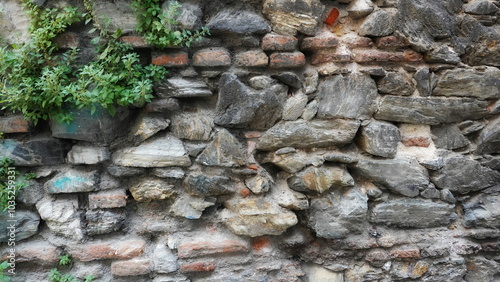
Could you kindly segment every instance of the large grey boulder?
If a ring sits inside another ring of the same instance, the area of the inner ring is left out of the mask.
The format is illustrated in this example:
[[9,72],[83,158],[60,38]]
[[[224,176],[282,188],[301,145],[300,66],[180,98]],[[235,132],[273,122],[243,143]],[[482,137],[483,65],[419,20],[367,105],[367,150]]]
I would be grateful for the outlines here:
[[263,12],[268,18],[271,21],[273,30],[278,33],[288,35],[295,35],[297,31],[310,36],[315,35],[317,28],[320,23],[324,8],[324,7],[319,0],[265,0],[263,4]]
[[214,123],[213,118],[209,113],[201,112],[196,112],[194,113],[187,113],[176,115],[172,118],[171,130],[173,134],[177,137],[181,139],[206,141],[210,140],[212,130]]
[[337,75],[332,77],[320,84],[318,95],[317,93],[319,107],[318,110],[318,117],[323,118],[333,118],[338,117],[342,118],[363,119],[370,119],[376,109],[377,88],[374,81],[367,75],[356,73],[345,76]]
[[401,135],[398,128],[394,125],[387,122],[377,121],[373,120],[367,125],[362,127],[357,142],[358,146],[363,150],[371,154],[376,156],[394,158],[397,152],[397,146],[401,139]]
[[482,99],[493,99],[500,98],[500,69],[490,67],[483,71],[479,71],[471,69],[452,69],[444,71],[439,77],[436,87],[433,92],[433,95],[440,96],[447,96],[474,97]]

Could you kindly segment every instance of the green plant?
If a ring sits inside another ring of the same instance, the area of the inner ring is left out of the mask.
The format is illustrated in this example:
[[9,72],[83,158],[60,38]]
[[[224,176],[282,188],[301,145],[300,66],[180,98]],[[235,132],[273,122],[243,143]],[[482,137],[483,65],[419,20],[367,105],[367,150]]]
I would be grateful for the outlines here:
[[52,268],[49,274],[49,282],[77,282],[77,279],[70,274],[61,274],[59,270],[56,268]]
[[15,206],[15,199],[18,191],[28,185],[26,181],[28,179],[24,176],[19,176],[19,171],[11,166],[13,164],[13,160],[8,158],[0,158],[0,211],[5,211],[9,209],[9,207]]
[[71,257],[67,254],[65,255],[61,255],[59,258],[59,264],[62,265],[69,265],[72,261]]
[[3,261],[5,262],[0,263],[0,282],[10,282],[11,280],[10,276],[5,275],[4,272],[9,266],[8,261]]

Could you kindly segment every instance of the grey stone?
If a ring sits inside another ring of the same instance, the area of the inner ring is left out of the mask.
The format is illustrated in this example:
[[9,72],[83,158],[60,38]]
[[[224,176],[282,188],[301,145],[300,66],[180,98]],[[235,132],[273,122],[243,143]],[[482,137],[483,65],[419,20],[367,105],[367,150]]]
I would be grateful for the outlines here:
[[500,157],[491,157],[489,156],[480,161],[481,165],[488,167],[494,170],[499,170],[500,172]]
[[96,164],[104,162],[110,159],[110,153],[107,147],[102,147],[84,146],[74,145],[70,151],[67,156],[67,160],[69,164]]
[[438,97],[422,98],[391,96],[385,96],[381,101],[378,112],[375,114],[375,118],[384,120],[408,123],[437,125],[443,123],[451,123],[471,119],[480,119],[490,114],[487,110],[488,102],[470,98],[444,98]]
[[345,281],[343,272],[335,272],[327,269],[322,266],[314,264],[309,264],[305,265],[304,270],[309,282],[316,281],[341,282]]
[[144,178],[135,181],[129,188],[130,192],[135,200],[139,202],[149,202],[153,200],[162,200],[172,198],[178,193],[175,188],[175,185],[167,181],[161,179],[153,178]]
[[462,134],[456,124],[445,124],[431,127],[432,138],[436,148],[439,148],[451,150],[461,148],[467,146],[469,143],[468,139]]
[[269,173],[265,170],[261,168],[256,176],[246,179],[245,182],[246,187],[255,194],[261,194],[266,193],[270,190],[274,189],[275,184],[273,179]]
[[496,228],[500,227],[500,193],[495,193],[493,194],[483,194],[477,195],[469,199],[463,203],[464,210],[465,214],[465,226],[468,228],[477,227]]
[[119,30],[124,34],[132,33],[135,32],[136,27],[138,23],[133,9],[129,2],[124,0],[118,0],[116,1],[108,1],[98,2],[93,5],[92,4],[94,16],[100,21],[98,22],[106,23],[105,28],[108,33],[112,34]]
[[456,202],[456,200],[454,196],[449,189],[442,189],[441,192],[440,199],[445,202],[447,202],[451,204],[455,204]]
[[340,75],[336,75],[323,82],[319,87],[319,91],[317,95],[319,104],[318,117],[323,118],[332,118],[336,117],[358,119],[370,119],[376,109],[377,88],[375,82],[367,75],[355,73],[346,76]]
[[92,236],[106,234],[118,231],[122,229],[124,225],[126,217],[124,211],[94,210],[90,210],[85,213],[85,217],[86,229],[88,235]]
[[477,15],[485,15],[492,14],[498,11],[499,11],[499,9],[493,2],[485,0],[481,0],[477,1],[474,1],[469,3],[464,6],[464,11],[467,13]]
[[174,98],[166,98],[164,99],[154,99],[149,103],[147,103],[145,107],[146,111],[156,113],[170,112],[174,112],[180,110],[180,107],[178,99]]
[[47,196],[37,202],[36,207],[41,218],[52,232],[56,233],[75,240],[81,240],[83,237],[83,232],[81,223],[80,214],[78,211],[78,199],[74,197],[62,199],[55,199],[49,196]]
[[171,121],[160,116],[152,115],[141,115],[135,122],[131,129],[131,131],[127,139],[128,145],[132,144],[134,146],[138,145],[145,140],[153,136],[157,133],[167,128]]
[[249,127],[253,129],[267,129],[276,123],[281,116],[284,103],[287,97],[287,87],[280,84],[276,84],[268,88],[261,91],[255,91],[248,87],[239,80],[235,74],[226,73],[221,76],[219,84],[219,96],[216,107],[216,112],[215,123],[222,126],[229,127]]
[[298,89],[302,88],[302,82],[298,75],[292,72],[284,72],[276,75],[272,75],[272,78],[276,79],[282,83],[294,89]]
[[5,0],[0,3],[0,36],[6,43],[2,42],[2,45],[5,46],[4,44],[17,44],[29,41],[30,36],[30,32],[29,30],[31,21],[30,16],[26,13],[25,6],[21,3],[15,0]]
[[444,166],[434,174],[432,176],[432,181],[438,188],[445,189],[463,194],[484,189],[500,183],[500,172],[481,166],[479,162],[475,161],[463,156],[452,156],[444,159]]
[[273,154],[279,155],[293,153],[297,152],[296,151],[296,149],[292,147],[284,147],[286,148],[282,148],[274,152],[276,153]]
[[211,134],[214,122],[212,118],[209,113],[199,112],[194,113],[186,113],[174,116],[172,121],[171,130],[173,134],[177,137],[181,139],[194,140],[198,140],[205,141],[210,140],[210,134]]
[[471,69],[452,69],[444,71],[440,76],[436,87],[433,92],[433,95],[442,96],[450,96],[473,97],[484,99],[491,99],[500,98],[500,70],[490,67],[483,71],[479,71]]
[[431,73],[427,67],[424,67],[420,69],[415,73],[414,78],[416,82],[416,87],[420,95],[426,97],[431,96],[432,91],[431,80]]
[[230,132],[222,128],[217,133],[216,137],[201,153],[195,161],[201,164],[209,166],[236,167],[246,164],[246,159],[244,154],[242,145],[239,142]]
[[251,87],[255,89],[262,90],[266,89],[276,84],[276,80],[273,79],[267,76],[255,76],[255,77],[250,78],[248,82]]
[[278,149],[284,147],[293,147],[302,148],[336,146],[344,145],[352,141],[360,124],[360,121],[351,120],[335,119],[333,120],[313,120],[309,122],[303,120],[280,122],[263,134],[256,146],[257,149],[269,151]]
[[382,67],[372,66],[368,66],[370,67],[363,67],[359,69],[360,72],[364,74],[367,74],[371,76],[379,77],[383,77],[387,75],[387,71]]
[[189,156],[195,157],[199,154],[206,148],[207,144],[203,143],[200,143],[196,142],[192,143],[184,142],[185,147],[187,152]]
[[127,107],[117,107],[115,116],[111,116],[106,109],[98,106],[92,115],[90,108],[75,109],[71,109],[72,119],[71,123],[59,122],[55,120],[51,120],[51,126],[52,136],[58,138],[70,139],[98,143],[109,144],[119,136],[124,134],[125,132],[122,128],[127,128],[129,121],[129,112]]
[[[180,29],[184,29],[191,30],[200,28],[202,24],[202,17],[203,13],[200,5],[196,5],[195,3],[183,2],[177,2],[181,5],[176,12],[175,19],[179,28]],[[173,1],[166,1],[162,6],[163,12],[167,12],[170,6]]]
[[394,125],[390,123],[386,122],[372,120],[367,126],[362,126],[357,143],[360,148],[365,151],[373,155],[377,156],[393,158],[397,152],[397,148],[398,144],[401,140],[401,135],[398,128]]
[[500,47],[497,43],[500,39],[500,33],[497,28],[484,26],[476,20],[466,17],[462,25],[462,30],[468,38],[474,39],[474,44],[472,44],[463,58],[465,63],[475,66],[482,65],[496,66],[496,67],[500,66]]
[[267,235],[279,235],[286,231],[289,227],[296,225],[298,222],[297,216],[291,211],[281,207],[276,203],[264,197],[248,197],[246,198],[236,198],[223,202],[227,209],[223,210],[222,215],[222,220],[231,231],[237,235],[256,237]]
[[161,98],[167,98],[171,97],[180,98],[207,97],[212,96],[213,93],[209,89],[207,84],[201,79],[197,78],[185,78],[174,77],[165,80],[159,83],[155,86],[156,94]]
[[164,244],[160,242],[154,248],[153,254],[154,268],[155,272],[160,273],[171,273],[176,271],[179,267],[177,260],[177,256],[173,254],[171,250]]
[[435,188],[436,187],[432,184],[430,184],[425,190],[421,191],[420,195],[424,198],[431,199],[440,199],[441,197],[441,192]]
[[[493,259],[489,259],[479,256],[475,257],[467,259],[467,265],[474,267],[469,267],[465,276],[464,277],[464,281],[468,282],[483,281],[490,281],[492,282],[498,279],[498,269],[500,268],[500,264]],[[483,2],[488,2],[487,0]]]
[[236,9],[231,8],[223,10],[218,13],[207,23],[207,27],[209,28],[211,33],[216,34],[264,34],[270,32],[271,28],[262,16],[254,12],[248,10]]
[[103,173],[100,178],[99,187],[100,190],[115,189],[122,187],[121,182],[120,180],[114,177],[107,173]]
[[316,233],[318,237],[330,239],[338,239],[347,237],[350,234],[359,234],[363,232],[367,217],[368,207],[368,198],[360,192],[355,187],[343,193],[339,191],[331,192],[323,197],[311,200],[311,216],[308,224]]
[[309,202],[307,196],[296,191],[290,189],[285,179],[279,178],[276,183],[270,191],[270,197],[274,199],[277,204],[282,207],[293,210],[304,210],[309,209]]
[[311,36],[315,35],[317,28],[320,23],[324,8],[324,7],[319,0],[265,0],[263,4],[263,12],[268,18],[271,21],[273,30],[279,34],[294,35],[298,32]]
[[152,174],[157,177],[164,178],[183,179],[185,175],[185,173],[183,169],[181,168],[177,168],[173,167],[175,168],[157,168],[153,169]]
[[310,193],[313,192],[322,193],[332,188],[337,188],[350,187],[354,185],[354,180],[347,170],[345,168],[337,166],[323,166],[317,167],[311,166],[296,174],[288,179],[288,185],[293,189],[300,192],[306,192]]
[[479,154],[494,154],[500,152],[500,118],[497,117],[496,119],[489,122],[482,130],[477,140],[477,147],[476,152]]
[[354,19],[359,19],[364,17],[370,14],[374,9],[373,4],[371,1],[365,0],[357,0],[352,2],[351,3],[347,9],[348,12],[350,17]]
[[396,9],[379,9],[370,14],[359,28],[358,33],[362,36],[386,36],[392,34],[394,30],[394,18],[396,14]]
[[468,120],[458,124],[458,126],[463,135],[468,135],[475,132],[482,130],[485,126],[482,122],[478,121],[474,121]]
[[314,93],[317,89],[318,84],[319,76],[318,72],[315,70],[307,70],[304,74],[304,90],[306,95],[308,95]]
[[323,156],[325,161],[332,162],[350,164],[357,163],[359,159],[358,157],[350,154],[339,152],[334,152],[332,153],[328,153]]
[[201,218],[203,211],[207,208],[215,205],[216,198],[203,198],[187,195],[182,195],[181,197],[177,198],[170,208],[170,212],[175,216],[190,219],[197,219]]
[[48,138],[50,139],[43,139],[27,141],[18,141],[11,139],[6,139],[0,142],[0,154],[4,157],[14,160],[14,165],[25,166],[54,165],[64,163],[64,155],[65,147],[64,143],[57,139]]
[[112,156],[113,163],[120,166],[135,167],[157,167],[180,166],[191,166],[191,161],[181,141],[169,133],[161,136],[155,137],[148,140],[136,147],[127,148],[116,151]]
[[230,183],[230,179],[224,176],[220,176],[216,175],[212,176],[204,174],[198,173],[194,173],[187,176],[184,181],[183,186],[184,190],[189,194],[195,196],[215,196],[234,193],[234,189]]
[[412,95],[416,88],[411,78],[407,73],[399,72],[390,72],[385,76],[377,81],[377,85],[379,93],[384,93],[394,95],[407,96]]
[[74,193],[95,191],[97,187],[98,179],[99,175],[97,171],[90,171],[90,172],[73,169],[58,174],[44,184],[44,190],[51,194],[68,193]]
[[437,45],[433,50],[428,52],[424,58],[425,61],[429,63],[436,63],[457,64],[461,62],[461,60],[460,56],[452,47],[442,44],[444,45]]
[[38,232],[38,227],[40,222],[40,218],[38,214],[33,212],[20,210],[9,210],[0,212],[0,242],[5,243],[9,242],[9,246],[13,246],[11,242],[23,240],[28,238],[34,235]]
[[273,153],[269,153],[263,162],[265,163],[269,162],[289,173],[294,173],[304,168],[305,166],[310,165],[318,166],[323,164],[324,160],[322,156],[318,154],[309,154],[303,151],[290,151],[287,153],[282,152],[278,153],[281,149]]
[[308,100],[307,96],[301,92],[298,92],[298,93],[289,98],[286,102],[283,108],[283,112],[282,117],[283,120],[296,120],[301,116],[304,111],[307,104]]
[[418,164],[416,160],[412,159],[407,159],[400,158],[396,159],[374,160],[359,160],[355,167],[358,172],[375,183],[398,194],[413,198],[419,194],[419,190],[427,188],[429,183],[429,176],[427,170]]
[[311,121],[316,115],[318,111],[319,106],[317,100],[314,100],[309,103],[306,106],[303,112],[301,118],[307,121]]
[[427,199],[416,199],[403,198],[401,199],[396,199],[385,201],[387,202],[376,203],[370,212],[369,221],[373,223],[380,223],[392,226],[412,228],[426,228],[444,226],[448,225],[456,218],[456,214],[454,212],[454,206],[443,202],[437,202]]
[[142,175],[145,173],[145,169],[141,168],[127,167],[112,165],[108,166],[107,167],[107,171],[113,176],[123,178],[140,175]]

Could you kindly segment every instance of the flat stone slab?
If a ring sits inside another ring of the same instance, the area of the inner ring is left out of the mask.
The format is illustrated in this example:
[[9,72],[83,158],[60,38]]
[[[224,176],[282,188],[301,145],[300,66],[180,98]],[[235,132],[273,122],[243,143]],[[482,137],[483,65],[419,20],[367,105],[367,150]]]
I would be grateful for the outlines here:
[[30,166],[53,165],[64,163],[65,146],[63,142],[57,139],[47,138],[49,139],[42,139],[27,141],[18,141],[10,139],[6,139],[0,142],[0,155],[7,158],[14,160],[14,165],[25,166]]

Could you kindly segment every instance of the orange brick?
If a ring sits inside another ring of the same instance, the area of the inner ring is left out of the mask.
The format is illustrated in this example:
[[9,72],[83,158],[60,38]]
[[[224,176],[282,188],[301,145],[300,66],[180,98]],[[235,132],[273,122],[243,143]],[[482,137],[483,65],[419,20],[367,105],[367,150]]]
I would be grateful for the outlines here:
[[300,52],[293,52],[291,53],[275,53],[271,54],[270,59],[270,67],[273,68],[296,68],[304,66],[306,62],[304,54]]
[[121,38],[120,36],[120,41],[125,43],[129,43],[131,45],[135,48],[150,48],[151,46],[140,36],[122,36]]
[[409,42],[407,40],[396,38],[398,37],[392,36],[386,36],[388,37],[383,37],[375,39],[375,47],[383,49],[400,48],[409,46]]
[[22,115],[15,115],[17,116],[12,116],[4,117],[0,118],[0,132],[7,133],[21,133],[30,132],[32,131],[31,124],[31,123],[26,120]]
[[326,36],[320,37],[322,36],[318,37],[310,37],[306,38],[302,41],[301,48],[303,50],[310,50],[328,48],[333,48],[337,46],[339,42],[338,38],[333,36]]
[[235,65],[239,66],[252,67],[265,67],[268,65],[268,61],[269,61],[268,57],[264,52],[259,50],[254,50],[256,51],[248,51],[240,53],[238,53],[235,57]]
[[429,137],[425,137],[419,136],[421,137],[403,137],[401,142],[406,146],[408,147],[412,146],[421,147],[429,147],[429,146],[431,143],[431,138]]
[[111,267],[111,271],[113,275],[118,276],[134,276],[147,274],[151,272],[153,267],[151,260],[142,258],[136,258],[131,260],[123,261],[116,261],[112,262]]
[[184,67],[188,65],[189,64],[188,53],[186,52],[170,52],[168,53],[163,53],[155,54],[152,59],[152,64],[169,67]]
[[294,51],[297,47],[298,43],[298,39],[295,37],[291,36],[287,36],[275,34],[268,34],[263,37],[262,42],[262,49],[264,50],[279,51]]
[[79,46],[79,40],[77,34],[73,32],[67,32],[60,34],[54,38],[54,42],[60,47],[58,48],[65,49],[78,48]]
[[145,248],[146,242],[140,239],[129,239],[127,240],[115,240],[107,242],[94,243],[90,244],[83,245],[79,245],[71,249],[70,252],[73,257],[81,261],[89,261],[105,259],[129,259],[137,256],[143,253]]
[[207,49],[203,49],[197,52],[193,56],[193,65],[200,67],[211,67],[230,66],[231,60],[229,52],[224,48],[209,48]]
[[232,240],[222,240],[218,241],[209,241],[191,242],[181,243],[178,247],[178,256],[181,258],[187,258],[218,254],[236,253],[241,252],[248,252],[249,248],[246,244],[238,241]]
[[394,250],[390,252],[390,257],[393,259],[416,259],[420,258],[420,250],[418,249],[407,249],[403,250],[401,249],[399,250]]
[[180,270],[182,273],[199,272],[208,272],[213,271],[215,270],[215,266],[213,262],[206,262],[201,261],[197,262],[181,265]]
[[423,61],[423,57],[418,53],[414,51],[410,50],[402,52],[393,52],[373,50],[354,50],[354,61],[359,63],[382,62],[419,62]]
[[102,208],[113,208],[122,207],[126,206],[126,202],[127,196],[125,190],[121,189],[116,190],[106,190],[95,193],[89,194],[89,206],[91,209]]
[[[32,242],[19,244],[19,246],[15,248],[16,262],[34,262],[32,261],[47,263],[54,263],[58,261],[60,254],[57,247],[47,242],[39,241],[41,242]],[[7,260],[9,255],[9,249],[11,248],[6,246],[2,251],[0,258],[1,261]]]

